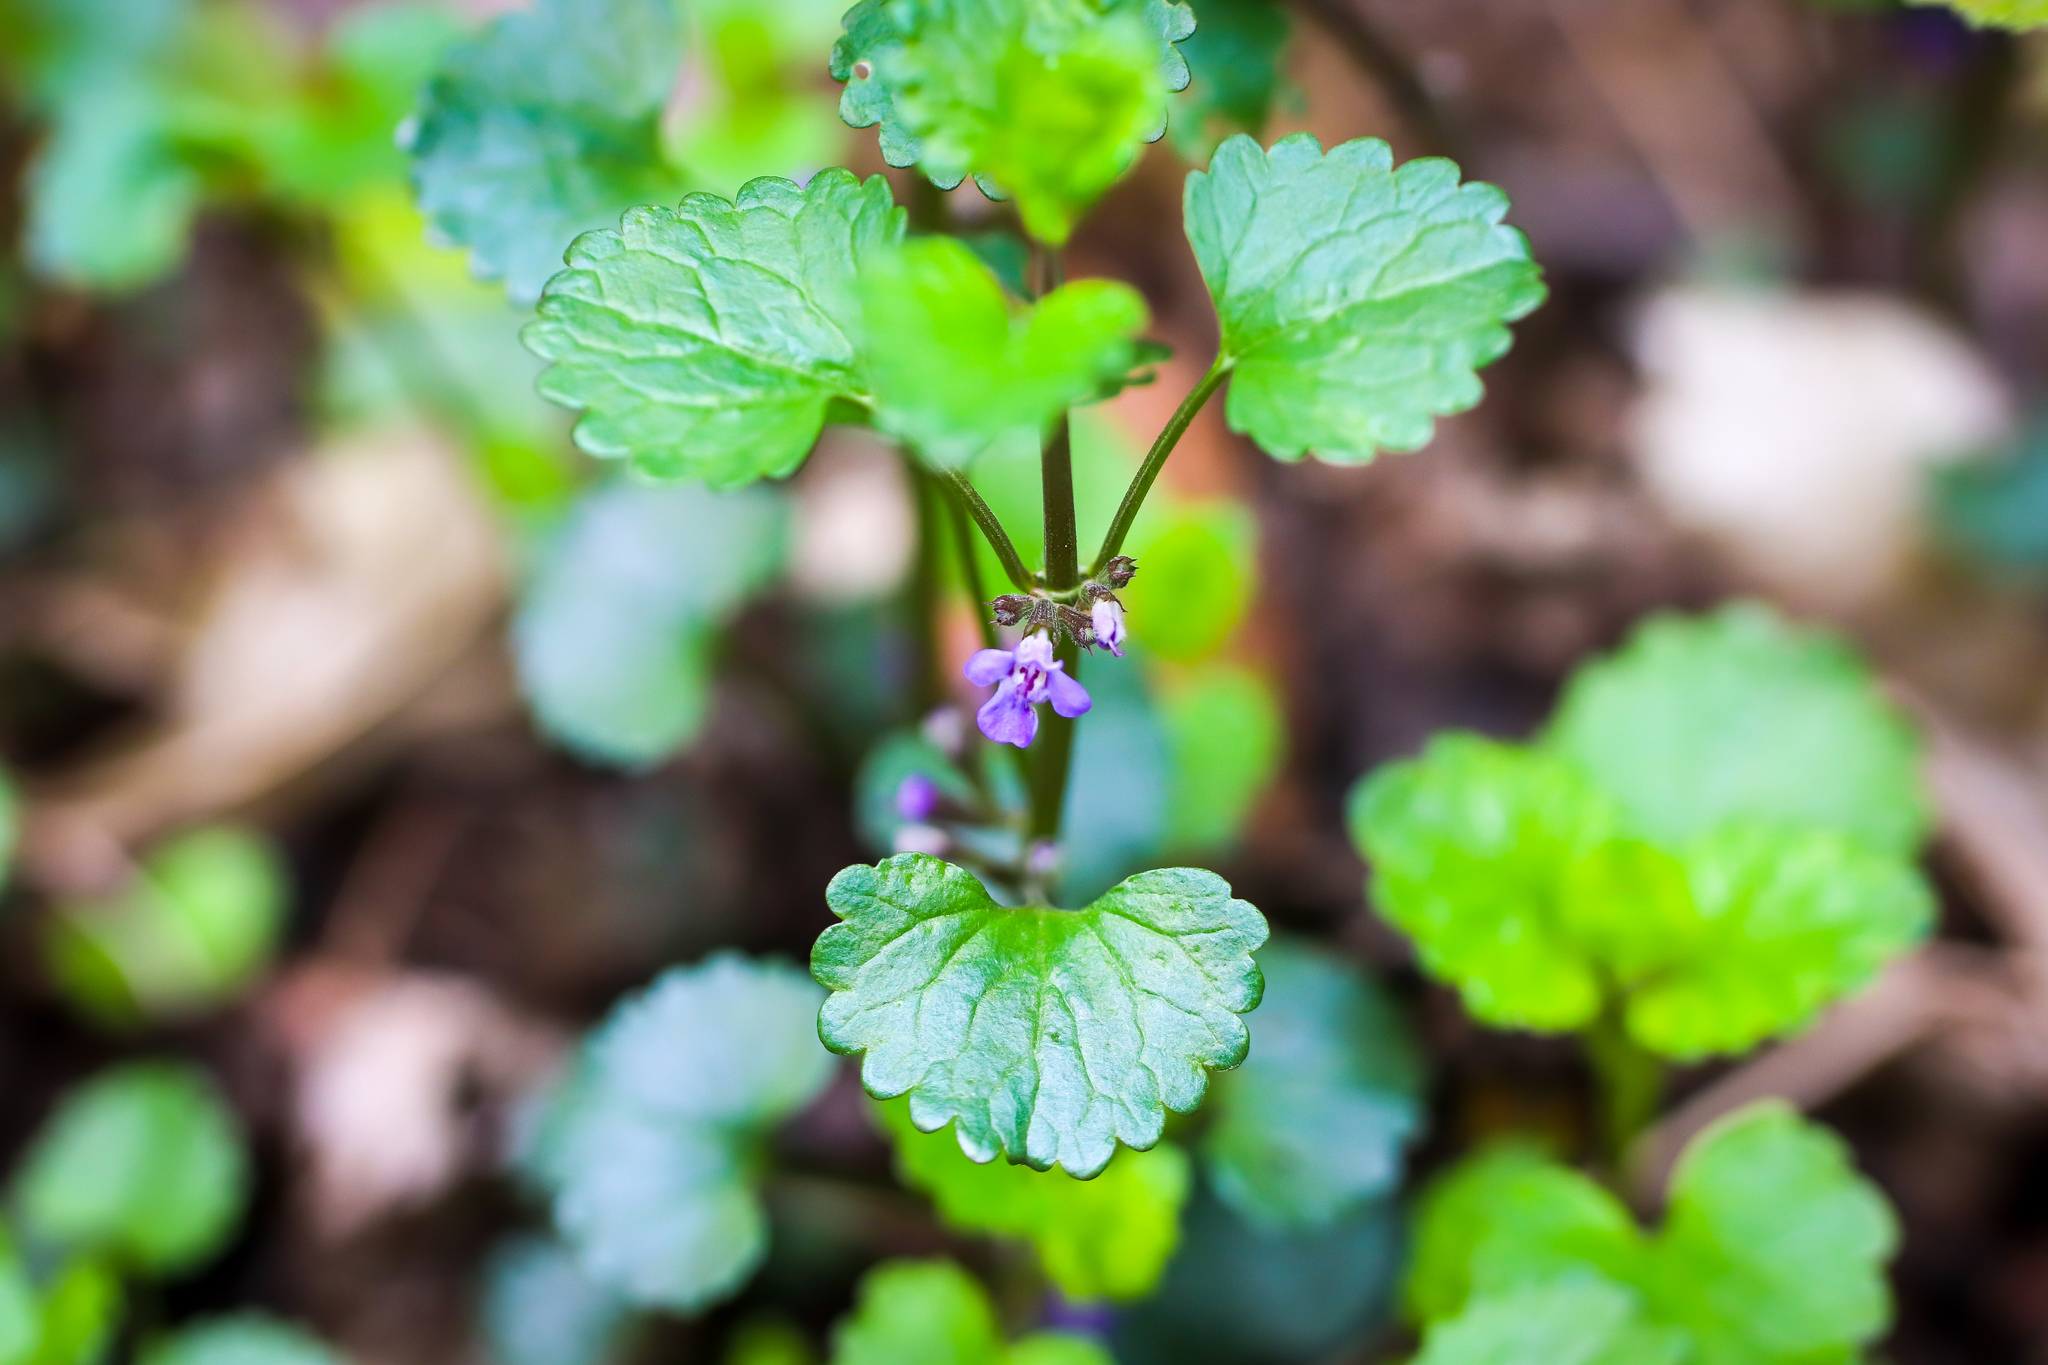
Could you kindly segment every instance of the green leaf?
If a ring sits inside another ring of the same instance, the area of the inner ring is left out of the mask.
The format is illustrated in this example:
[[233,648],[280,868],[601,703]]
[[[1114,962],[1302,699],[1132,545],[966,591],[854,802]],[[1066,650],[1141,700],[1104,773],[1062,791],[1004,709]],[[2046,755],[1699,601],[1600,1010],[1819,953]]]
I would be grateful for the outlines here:
[[1285,84],[1282,60],[1291,29],[1285,11],[1271,0],[1196,0],[1197,28],[1180,46],[1191,73],[1191,83],[1174,100],[1170,127],[1176,148],[1189,159],[1206,159],[1222,139],[1237,132],[1259,137]]
[[205,1073],[183,1065],[139,1061],[108,1070],[69,1093],[37,1137],[15,1179],[14,1196],[25,1236],[38,1243],[112,1256],[146,1276],[170,1275],[194,1269],[215,1254],[235,1228],[247,1199],[248,1163],[233,1119]]
[[1457,1318],[1432,1326],[1414,1365],[1593,1365],[1680,1365],[1689,1359],[1683,1334],[1649,1321],[1639,1296],[1626,1287],[1596,1276],[1582,1276],[1522,1289],[1482,1301]]
[[[1762,1102],[1725,1117],[1691,1140],[1674,1172],[1663,1229],[1645,1236],[1614,1197],[1585,1177],[1524,1152],[1494,1151],[1453,1172],[1425,1198],[1408,1293],[1410,1308],[1429,1330],[1424,1358],[1442,1363],[1533,1358],[1497,1353],[1518,1303],[1529,1324],[1570,1321],[1570,1313],[1542,1295],[1560,1285],[1593,1283],[1617,1291],[1602,1308],[1590,1296],[1578,1306],[1587,1329],[1577,1347],[1588,1361],[1647,1359],[1782,1365],[1851,1359],[1889,1325],[1889,1300],[1882,1267],[1897,1247],[1897,1224],[1881,1195],[1852,1169],[1844,1143],[1779,1102]],[[1611,1340],[1627,1340],[1640,1355],[1616,1354]],[[1560,1324],[1565,1346],[1578,1341]]]
[[33,1359],[35,1365],[100,1365],[107,1357],[120,1323],[125,1301],[122,1282],[108,1267],[89,1257],[79,1257],[66,1266],[49,1286],[42,1304],[41,1334]]
[[1404,1023],[1366,977],[1331,953],[1304,942],[1282,938],[1269,942],[1257,956],[1267,986],[1261,1009],[1250,1022],[1253,1048],[1243,1066],[1218,1078],[1214,1121],[1201,1147],[1217,1195],[1256,1226],[1294,1229],[1326,1227],[1394,1189],[1401,1179],[1405,1146],[1421,1129],[1420,1066]]
[[268,966],[283,927],[289,892],[282,857],[264,836],[231,826],[208,826],[182,834],[151,851],[131,884],[112,898],[64,903],[46,925],[45,954],[54,980],[77,1009],[108,1027],[131,1028],[147,1019],[178,1018],[216,1007],[236,997]]
[[819,998],[816,988],[789,965],[750,961],[728,951],[694,968],[670,970],[643,994],[624,1000],[586,1043],[576,1074],[558,1090],[527,1160],[552,1197],[556,1224],[593,1280],[636,1304],[691,1313],[731,1294],[752,1274],[766,1250],[767,1224],[755,1186],[766,1132],[809,1102],[831,1075],[831,1058],[817,1045],[813,1021]]
[[1948,5],[1959,13],[1974,26],[2024,31],[2048,26],[2048,0],[1944,0]]
[[43,1333],[43,1311],[19,1254],[11,1243],[0,1237],[0,1365],[33,1365]]
[[1475,370],[1504,354],[1511,341],[1505,324],[1531,311],[1545,294],[1521,233],[1500,224],[1508,202],[1496,188],[1476,182],[1460,184],[1454,163],[1430,157],[1395,168],[1386,142],[1355,139],[1326,154],[1309,134],[1293,134],[1265,153],[1247,136],[1232,137],[1219,148],[1208,171],[1190,174],[1185,195],[1186,229],[1220,316],[1223,363],[1233,368],[1226,411],[1231,428],[1250,436],[1276,458],[1293,461],[1309,450],[1333,462],[1362,462],[1381,448],[1411,451],[1429,442],[1437,416],[1471,408],[1482,394]]
[[743,1322],[729,1335],[722,1365],[816,1365],[817,1357],[806,1334],[793,1324],[777,1316],[764,1316]]
[[1284,1231],[1248,1224],[1204,1187],[1183,1212],[1181,1244],[1157,1293],[1119,1313],[1114,1337],[1117,1359],[1125,1365],[1286,1365],[1349,1358],[1373,1329],[1384,1323],[1405,1252],[1403,1217],[1393,1201],[1368,1204],[1323,1229]]
[[779,571],[784,557],[786,511],[781,498],[763,488],[717,493],[698,487],[651,487],[620,479],[581,497],[524,592],[512,631],[520,681],[537,719],[550,736],[589,760],[638,769],[662,762],[691,740],[703,722],[710,698],[712,657],[720,632],[744,601]]
[[550,1237],[520,1234],[498,1245],[483,1266],[480,1319],[490,1358],[497,1365],[604,1365],[619,1344],[630,1321],[630,1309],[616,1294],[587,1276],[570,1250]]
[[1097,1176],[1084,1182],[1058,1170],[1043,1172],[1001,1162],[979,1164],[966,1157],[951,1132],[921,1132],[911,1120],[908,1103],[900,1098],[876,1106],[895,1144],[897,1174],[906,1184],[930,1195],[944,1223],[957,1229],[1023,1238],[1031,1242],[1048,1276],[1068,1300],[1138,1299],[1153,1291],[1179,1239],[1179,1213],[1191,1185],[1191,1166],[1181,1149],[1166,1143],[1146,1151],[1123,1151]]
[[1890,1300],[1883,1268],[1899,1247],[1898,1222],[1881,1194],[1854,1171],[1848,1147],[1833,1132],[1803,1120],[1784,1103],[1759,1103],[1723,1118],[1690,1142],[1672,1176],[1670,1205],[1659,1247],[1662,1298],[1703,1344],[1699,1358],[1707,1360],[1812,1360],[1876,1339],[1890,1326]]
[[1735,604],[1703,617],[1657,616],[1636,630],[1621,650],[1577,670],[1544,737],[1548,747],[1571,758],[1622,804],[1633,827],[1652,840],[1687,840],[1734,816],[1835,829],[1882,850],[1910,857],[1925,837],[1931,820],[1916,735],[1879,691],[1868,669],[1847,645],[1830,636],[1792,628],[1763,605]]
[[1621,836],[1626,821],[1619,807],[1555,752],[1457,735],[1438,736],[1418,760],[1386,766],[1359,785],[1352,806],[1354,836],[1372,864],[1375,906],[1414,939],[1426,970],[1458,987],[1468,1009],[1487,1022],[1551,1031],[1585,1027],[1600,1013],[1607,989],[1620,993],[1629,1034],[1654,1053],[1683,1060],[1745,1049],[1804,1024],[1825,1004],[1866,983],[1883,963],[1924,937],[1933,920],[1932,894],[1914,866],[1823,829],[1736,820],[1670,850]]
[[1278,771],[1285,744],[1284,721],[1273,684],[1260,674],[1234,664],[1208,664],[1163,682],[1160,704],[1173,759],[1166,838],[1170,847],[1212,850],[1228,847],[1238,839],[1256,801]]
[[912,1118],[927,1132],[955,1119],[962,1150],[980,1162],[1002,1155],[1044,1170],[1056,1163],[1084,1179],[1101,1171],[1121,1141],[1142,1150],[1158,1142],[1167,1109],[1185,1112],[1201,1101],[1208,1067],[1234,1067],[1246,1056],[1247,1032],[1240,1016],[1257,1005],[1262,981],[1250,954],[1267,937],[1264,919],[1220,878],[1199,869],[1161,869],[1133,876],[1080,911],[999,907],[971,873],[928,856],[909,854],[842,870],[827,889],[827,901],[842,922],[827,929],[813,949],[812,973],[833,992],[820,1015],[819,1034],[835,1052],[865,1052],[863,1083],[879,1099],[909,1094]]
[[342,1365],[342,1359],[330,1346],[300,1327],[259,1313],[239,1313],[199,1321],[149,1345],[140,1358],[143,1365]]
[[683,187],[661,152],[660,116],[682,59],[684,23],[676,0],[540,0],[531,10],[504,16],[450,51],[427,87],[405,136],[421,210],[448,241],[471,250],[471,268],[483,279],[503,278],[515,302],[534,301],[577,234],[610,224],[628,207],[671,200]]
[[1035,1333],[1006,1346],[992,1304],[983,1288],[951,1260],[897,1261],[885,1262],[862,1277],[854,1312],[835,1327],[832,1365],[1112,1365],[1107,1352],[1087,1339],[1053,1332]]
[[1135,655],[1121,659],[1098,652],[1079,669],[1093,700],[1087,722],[1076,733],[1066,798],[1058,887],[1062,904],[1085,904],[1132,872],[1156,864],[1164,847],[1173,775],[1169,737],[1149,692],[1143,666]]
[[1100,9],[1084,0],[894,0],[864,0],[846,14],[846,33],[832,52],[832,73],[849,84],[842,97],[841,116],[854,128],[882,124],[881,148],[890,165],[918,164],[933,182],[949,189],[971,173],[1015,200],[1027,231],[1048,244],[1062,245],[1085,210],[1129,169],[1143,143],[1156,139],[1164,129],[1167,94],[1187,85],[1187,68],[1172,45],[1193,31],[1193,17],[1184,4],[1116,0]]
[[[1629,1033],[1654,1052],[1683,1061],[1745,1051],[1763,1040],[1801,1027],[1831,1001],[1868,983],[1885,962],[1925,938],[1935,919],[1935,902],[1926,881],[1913,866],[1829,833],[1737,822],[1703,837],[1686,850],[1683,867],[1693,913],[1674,923],[1676,931],[1662,941],[1662,962],[1643,952],[1630,990],[1626,1016]],[[1610,914],[1625,916],[1632,897],[1610,901]]]
[[962,466],[999,437],[1021,431],[1038,441],[1055,417],[1129,372],[1136,359],[1135,339],[1149,322],[1145,303],[1133,288],[1110,280],[1081,280],[1064,285],[1029,306],[1013,306],[992,270],[963,243],[948,237],[924,237],[870,257],[861,267],[861,288],[877,423],[941,466]]
[[1572,868],[1611,840],[1621,817],[1613,802],[1559,756],[1460,734],[1442,734],[1432,740],[1421,758],[1377,769],[1354,790],[1350,815],[1354,837],[1371,865],[1374,906],[1414,940],[1424,968],[1457,988],[1468,1011],[1490,1024],[1555,1031],[1583,1027],[1598,1014],[1602,999],[1599,964],[1567,920]]
[[1627,1209],[1607,1189],[1525,1147],[1511,1145],[1493,1148],[1467,1160],[1432,1184],[1421,1203],[1403,1303],[1412,1319],[1424,1324],[1457,1316],[1469,1302],[1572,1273],[1594,1272],[1624,1281],[1643,1256],[1642,1237]]
[[578,445],[599,458],[630,458],[639,472],[659,479],[698,479],[723,488],[792,472],[809,453],[835,400],[869,403],[860,367],[857,271],[865,260],[902,239],[905,220],[880,175],[863,184],[847,171],[827,170],[801,189],[787,181],[763,177],[744,186],[735,202],[693,193],[677,209],[643,208],[627,213],[618,227],[580,236],[568,254],[569,269],[553,278],[523,336],[530,349],[554,363],[539,380],[546,398],[586,413],[575,428]]

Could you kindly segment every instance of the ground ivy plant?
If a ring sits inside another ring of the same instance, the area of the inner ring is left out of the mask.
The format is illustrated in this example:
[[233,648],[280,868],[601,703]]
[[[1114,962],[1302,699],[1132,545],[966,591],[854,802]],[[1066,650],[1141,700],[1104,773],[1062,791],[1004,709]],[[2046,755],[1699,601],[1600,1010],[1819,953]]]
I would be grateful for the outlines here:
[[[982,743],[1021,751],[1021,762],[975,755],[957,792],[908,774],[897,795],[911,817],[947,795],[1016,830],[1011,840],[951,837],[839,875],[827,896],[840,921],[818,941],[812,970],[828,989],[819,1032],[834,1051],[864,1054],[863,1081],[877,1098],[904,1097],[918,1129],[952,1125],[965,1154],[1094,1176],[1122,1144],[1145,1150],[1160,1139],[1167,1112],[1194,1108],[1212,1070],[1239,1065],[1263,984],[1252,955],[1266,937],[1264,920],[1213,874],[1183,867],[1139,872],[1085,905],[1055,906],[1076,723],[1092,709],[1083,652],[1123,653],[1130,636],[1123,593],[1140,570],[1125,541],[1174,445],[1203,404],[1226,385],[1228,422],[1278,458],[1356,461],[1425,444],[1435,418],[1478,400],[1477,370],[1507,349],[1508,327],[1543,295],[1522,235],[1502,224],[1505,197],[1436,159],[1395,166],[1385,143],[1365,139],[1328,150],[1301,134],[1267,148],[1238,135],[1187,181],[1187,235],[1218,309],[1222,349],[1139,465],[1086,563],[1079,544],[1070,412],[1127,384],[1150,358],[1142,297],[1118,281],[1064,279],[1060,250],[1087,209],[1162,129],[1171,92],[1186,84],[1187,9],[1150,5],[864,4],[849,12],[833,68],[848,84],[841,111],[856,126],[880,125],[884,154],[949,186],[970,175],[1013,202],[1030,250],[1022,297],[967,246],[942,234],[913,233],[886,180],[827,169],[805,183],[756,179],[731,200],[696,193],[580,237],[542,293],[527,343],[548,360],[541,391],[581,413],[575,438],[590,455],[626,461],[644,477],[734,487],[793,472],[830,422],[864,423],[897,442],[938,496],[987,544],[1011,589],[983,606],[984,647],[964,663]],[[979,458],[1021,438],[1040,447],[1040,558],[1029,564],[972,479]],[[1014,775],[1015,806],[993,798],[1002,767]]]

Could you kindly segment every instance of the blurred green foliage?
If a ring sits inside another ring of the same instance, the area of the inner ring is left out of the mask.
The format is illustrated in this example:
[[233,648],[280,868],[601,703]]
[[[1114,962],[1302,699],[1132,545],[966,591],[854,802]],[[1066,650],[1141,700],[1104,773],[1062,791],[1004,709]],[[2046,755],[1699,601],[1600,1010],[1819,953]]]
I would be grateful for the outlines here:
[[249,1171],[236,1121],[207,1075],[181,1063],[139,1062],[111,1068],[69,1093],[37,1136],[14,1178],[13,1200],[22,1233],[30,1245],[101,1256],[141,1275],[183,1274],[213,1257],[232,1233],[246,1203]]
[[897,1173],[904,1183],[930,1195],[944,1223],[961,1230],[1021,1238],[1031,1243],[1048,1278],[1071,1300],[1136,1299],[1151,1293],[1179,1239],[1179,1210],[1189,1194],[1192,1167],[1184,1151],[1167,1142],[1145,1151],[1122,1149],[1099,1175],[1083,1182],[1058,1169],[1042,1172],[1000,1161],[976,1163],[965,1155],[951,1130],[923,1133],[912,1123],[908,1101],[898,1098],[875,1106],[895,1145]]
[[1933,922],[1934,897],[1912,858],[1927,821],[1914,740],[1855,657],[1832,641],[1791,631],[1759,608],[1738,606],[1701,619],[1652,619],[1619,653],[1581,668],[1540,745],[1513,746],[1458,733],[1436,737],[1421,758],[1382,767],[1353,791],[1353,834],[1372,865],[1374,903],[1415,940],[1425,968],[1458,987],[1467,1008],[1488,1023],[1545,1030],[1585,1029],[1614,1007],[1637,1045],[1679,1060],[1740,1051],[1801,1025],[1925,935]]
[[1663,1227],[1647,1234],[1615,1195],[1583,1176],[1517,1147],[1473,1157],[1434,1185],[1421,1208],[1405,1303],[1426,1334],[1420,1361],[1435,1365],[1477,1365],[1533,1350],[1559,1351],[1588,1362],[1752,1361],[1764,1365],[1851,1358],[1889,1325],[1889,1295],[1881,1268],[1897,1245],[1897,1223],[1880,1193],[1853,1170],[1841,1140],[1773,1101],[1729,1114],[1690,1142],[1673,1174]]
[[1086,1338],[1054,1332],[1037,1332],[1007,1344],[986,1293],[970,1275],[949,1260],[887,1261],[867,1274],[860,1285],[855,1311],[835,1327],[832,1365],[1112,1365],[1106,1351]]
[[808,1103],[831,1075],[832,1059],[819,1044],[815,1019],[821,991],[796,968],[721,951],[696,967],[672,969],[642,993],[619,1002],[529,1123],[521,1153],[522,1167],[551,1200],[555,1222],[591,1281],[633,1304],[689,1312],[729,1295],[754,1271],[766,1249],[767,1223],[757,1192],[768,1131]]
[[140,1356],[141,1365],[343,1365],[343,1358],[328,1345],[299,1326],[257,1313],[241,1313],[204,1319],[150,1342]]
[[1404,1149],[1422,1130],[1421,1063],[1402,1019],[1370,980],[1329,950],[1278,936],[1256,954],[1267,985],[1260,1009],[1249,1019],[1252,1048],[1243,1066],[1215,1078],[1211,1122],[1201,1145],[1212,1189],[1240,1216],[1261,1229],[1317,1230],[1342,1222],[1362,1208],[1393,1193],[1405,1171]]
[[786,508],[780,493],[758,488],[719,493],[696,486],[655,487],[618,479],[584,494],[541,552],[512,627],[519,677],[536,719],[549,736],[586,759],[630,769],[659,764],[696,735],[710,705],[712,669],[722,629],[749,596],[778,572],[784,559]]
[[44,954],[50,975],[75,1009],[104,1026],[120,1029],[191,1015],[229,1002],[268,968],[284,925],[289,889],[281,855],[265,836],[234,826],[206,826],[177,835],[151,850],[124,889],[110,897],[60,903],[45,926]]

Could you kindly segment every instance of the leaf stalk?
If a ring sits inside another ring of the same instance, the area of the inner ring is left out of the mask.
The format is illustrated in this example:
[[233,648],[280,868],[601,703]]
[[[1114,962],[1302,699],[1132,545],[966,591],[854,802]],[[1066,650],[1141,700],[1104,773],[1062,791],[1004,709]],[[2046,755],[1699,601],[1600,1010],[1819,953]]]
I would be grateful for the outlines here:
[[1097,576],[1121,550],[1125,539],[1155,481],[1178,442],[1196,415],[1221,385],[1235,362],[1220,352],[1209,370],[1182,401],[1156,439],[1126,490],[1098,552],[1088,570],[1089,577]]

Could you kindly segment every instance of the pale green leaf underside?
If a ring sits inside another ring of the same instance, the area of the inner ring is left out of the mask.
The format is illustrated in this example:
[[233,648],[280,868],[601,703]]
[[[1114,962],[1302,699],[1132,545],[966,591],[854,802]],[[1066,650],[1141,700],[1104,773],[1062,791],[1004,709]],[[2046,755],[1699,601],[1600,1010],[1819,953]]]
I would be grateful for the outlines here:
[[675,0],[540,0],[530,11],[506,15],[451,51],[424,92],[407,137],[420,208],[444,238],[470,249],[472,269],[482,278],[504,278],[511,298],[522,303],[534,300],[577,234],[611,222],[632,205],[669,200],[682,183],[662,157],[659,118],[684,53],[682,17]]
[[1216,1079],[1215,1119],[1202,1143],[1212,1186],[1237,1212],[1261,1228],[1326,1228],[1399,1185],[1405,1144],[1420,1130],[1419,1064],[1402,1020],[1357,969],[1307,943],[1282,938],[1266,944],[1257,957],[1267,985],[1259,1012],[1248,1022],[1254,1044],[1244,1066]]
[[861,1279],[854,1312],[835,1326],[832,1365],[1111,1365],[1107,1351],[1090,1339],[1057,1332],[1033,1332],[1013,1344],[1005,1342],[989,1295],[968,1273],[949,1260],[899,1261],[884,1262]]
[[691,1313],[731,1293],[753,1272],[766,1248],[767,1223],[755,1186],[766,1131],[811,1100],[833,1068],[810,1030],[819,992],[796,968],[722,953],[693,968],[671,970],[644,993],[624,1000],[587,1042],[573,1078],[564,1083],[528,1163],[551,1193],[556,1225],[592,1279],[635,1303]]
[[538,382],[543,395],[585,413],[574,430],[578,445],[596,457],[629,459],[642,474],[661,479],[698,479],[720,488],[788,474],[809,454],[834,400],[868,402],[859,364],[860,313],[855,274],[865,257],[902,239],[905,221],[882,176],[862,183],[848,171],[820,172],[805,189],[775,177],[751,181],[732,203],[708,194],[690,194],[677,209],[637,208],[626,214],[619,227],[578,237],[569,254],[569,268],[549,281],[536,318],[521,335],[532,350],[553,363]]
[[1837,830],[1883,851],[1910,856],[1927,834],[1931,814],[1919,770],[1921,750],[1913,730],[1881,694],[1869,669],[1847,646],[1830,636],[1796,629],[1759,604],[1735,604],[1703,617],[1659,616],[1638,629],[1619,651],[1581,667],[1572,678],[1544,739],[1549,747],[1569,757],[1622,804],[1637,831],[1658,841],[1690,838],[1731,817],[1788,821]]
[[928,856],[909,854],[842,870],[827,890],[828,903],[842,921],[825,931],[812,951],[813,974],[833,992],[820,1015],[820,1035],[835,1052],[864,1052],[863,1083],[878,1099],[908,1094],[913,1120],[927,1132],[955,1120],[962,1150],[980,1162],[1002,1155],[1044,1170],[1056,1164],[1083,1178],[1102,1170],[1120,1141],[1143,1150],[1160,1139],[1166,1109],[1185,1112],[1201,1101],[1210,1067],[1234,1067],[1245,1057],[1248,1035],[1240,1015],[1257,1006],[1263,982],[1250,954],[1266,939],[1265,920],[1214,874],[1194,869],[1161,869],[1131,877],[1080,911],[1001,908],[970,872]]
[[1247,136],[1232,137],[1219,148],[1208,171],[1191,173],[1185,193],[1185,226],[1220,316],[1223,356],[1233,367],[1227,404],[1228,422],[1277,458],[1295,460],[1308,450],[1338,463],[1363,461],[1380,449],[1415,450],[1431,439],[1435,417],[1470,408],[1482,394],[1475,370],[1500,356],[1511,343],[1506,324],[1533,310],[1545,294],[1521,233],[1500,223],[1508,202],[1492,185],[1460,181],[1456,164],[1432,157],[1394,168],[1387,143],[1358,139],[1325,153],[1312,135],[1294,133],[1264,152]]
[[[1420,1215],[1407,1302],[1430,1329],[1423,1358],[1446,1364],[1516,1358],[1493,1353],[1512,1304],[1519,1304],[1533,1325],[1547,1320],[1560,1284],[1598,1284],[1604,1292],[1582,1296],[1589,1344],[1604,1341],[1611,1330],[1653,1359],[1790,1365],[1850,1359],[1889,1322],[1889,1297],[1881,1268],[1897,1247],[1897,1223],[1879,1192],[1853,1170],[1841,1139],[1773,1101],[1732,1113],[1692,1140],[1674,1172],[1663,1229],[1646,1234],[1611,1193],[1579,1174],[1521,1151],[1494,1152],[1466,1163],[1429,1192]],[[1622,1365],[1605,1347],[1583,1359]]]
[[709,707],[713,650],[719,627],[782,565],[784,538],[784,502],[769,489],[751,488],[719,493],[695,486],[655,487],[620,479],[584,495],[540,558],[513,621],[513,641],[521,688],[547,735],[585,758],[626,768],[641,768],[666,759],[695,736]]
[[963,1230],[1023,1238],[1032,1244],[1047,1275],[1069,1300],[1138,1299],[1152,1292],[1179,1242],[1179,1215],[1191,1188],[1191,1164],[1183,1151],[1167,1142],[1146,1151],[1122,1150],[1100,1174],[1084,1182],[1058,1170],[1042,1172],[1004,1162],[976,1163],[966,1156],[950,1131],[920,1132],[911,1120],[907,1101],[900,1098],[876,1106],[897,1148],[897,1172],[905,1183],[928,1194],[947,1225]]

